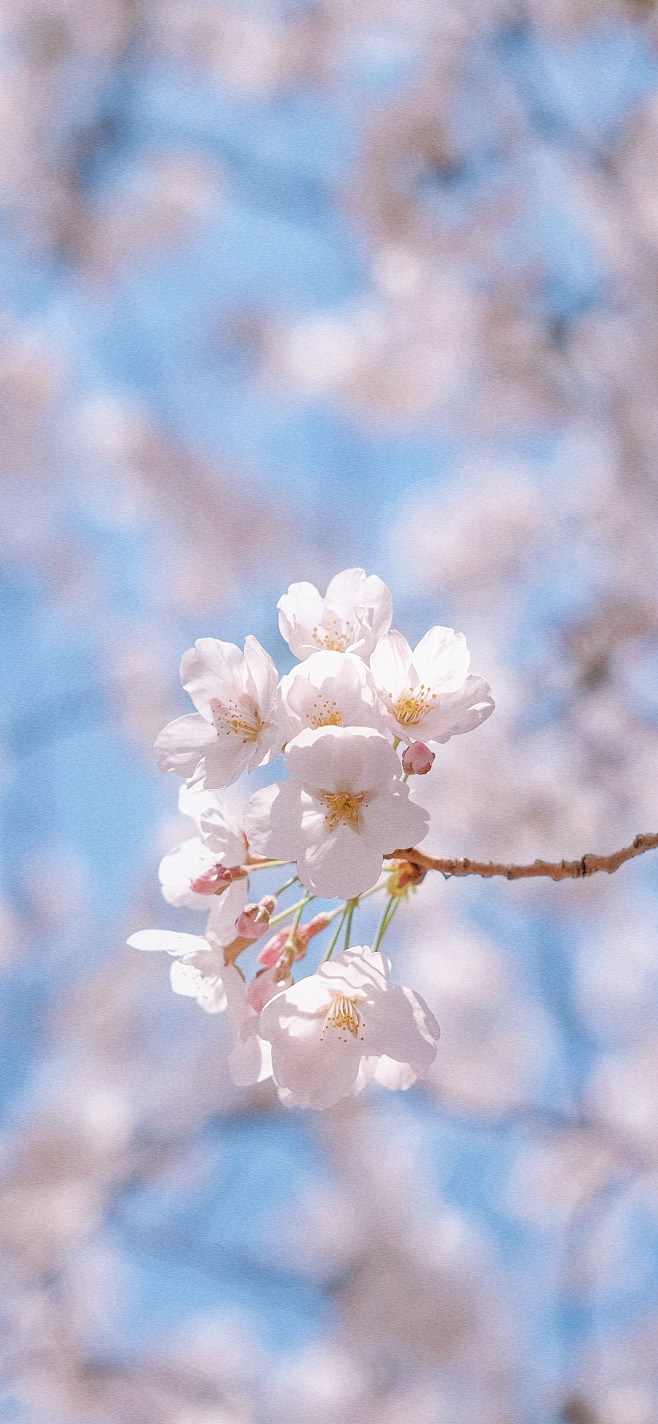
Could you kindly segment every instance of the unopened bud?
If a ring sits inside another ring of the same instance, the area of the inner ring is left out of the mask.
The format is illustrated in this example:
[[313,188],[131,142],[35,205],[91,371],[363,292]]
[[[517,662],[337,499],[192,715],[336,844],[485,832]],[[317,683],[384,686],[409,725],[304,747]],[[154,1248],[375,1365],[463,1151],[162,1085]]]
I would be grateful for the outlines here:
[[261,902],[247,905],[236,921],[236,928],[238,936],[254,940],[263,935],[267,930],[272,912],[277,902],[273,896],[266,896]]
[[222,891],[230,884],[233,877],[233,872],[224,866],[218,864],[210,867],[190,883],[190,889],[195,893],[202,895],[211,895]]
[[263,946],[258,957],[260,962],[263,966],[270,967],[275,965],[286,946],[290,933],[290,927],[283,927],[274,934]]
[[405,748],[402,758],[402,766],[406,774],[424,775],[430,771],[436,755],[421,741],[415,741]]
[[306,950],[309,940],[316,935],[320,933],[331,923],[333,916],[331,912],[324,912],[317,915],[307,922],[297,928],[295,939],[298,949]]

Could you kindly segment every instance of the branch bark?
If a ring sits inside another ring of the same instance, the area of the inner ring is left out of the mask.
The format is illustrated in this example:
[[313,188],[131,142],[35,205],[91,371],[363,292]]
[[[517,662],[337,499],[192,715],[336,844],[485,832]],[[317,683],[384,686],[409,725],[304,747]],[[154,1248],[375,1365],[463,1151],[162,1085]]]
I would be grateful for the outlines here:
[[509,880],[539,877],[547,877],[555,881],[585,878],[601,871],[611,874],[627,861],[649,850],[658,848],[658,833],[637,834],[631,845],[608,855],[585,854],[578,860],[551,862],[538,859],[527,865],[509,865],[493,862],[481,862],[468,859],[433,858],[414,848],[395,851],[393,859],[405,861],[420,871],[437,870],[447,876],[477,875],[484,877],[502,876]]

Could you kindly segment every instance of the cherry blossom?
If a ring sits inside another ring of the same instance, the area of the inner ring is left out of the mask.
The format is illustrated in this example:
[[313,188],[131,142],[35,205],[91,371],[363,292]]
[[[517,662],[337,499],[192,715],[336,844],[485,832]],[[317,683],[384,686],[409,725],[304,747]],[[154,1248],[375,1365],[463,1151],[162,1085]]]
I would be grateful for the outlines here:
[[383,855],[399,845],[408,846],[423,838],[428,828],[428,813],[410,800],[408,787],[399,779],[400,762],[389,742],[373,728],[323,727],[317,731],[303,732],[289,744],[284,761],[292,779],[258,790],[245,807],[244,821],[251,846],[259,852],[297,861],[298,877],[309,890],[326,898],[352,898],[373,887],[381,870]]
[[302,660],[319,650],[355,653],[367,661],[378,640],[390,627],[392,616],[392,601],[389,589],[376,575],[367,576],[362,568],[344,570],[333,577],[323,598],[315,586],[307,582],[293,583],[278,602],[280,631],[295,656]]
[[272,1044],[272,1073],[287,1106],[326,1108],[362,1086],[376,1073],[376,1060],[383,1058],[383,1077],[392,1079],[396,1071],[401,1085],[407,1086],[413,1076],[425,1075],[435,1057],[440,1028],[424,1001],[413,990],[389,982],[390,962],[368,946],[356,946],[323,963],[318,972],[289,987],[266,1003],[260,1015],[260,1035]]
[[200,777],[206,789],[229,786],[246,770],[252,770],[278,753],[277,674],[273,661],[254,636],[246,637],[244,653],[234,644],[211,638],[201,638],[184,654],[181,664],[181,679],[197,709],[197,713],[187,714],[169,723],[160,734],[155,744],[159,767],[187,778]]
[[315,730],[324,725],[344,726],[367,725],[383,731],[385,727],[383,709],[375,690],[372,676],[362,659],[354,654],[334,651],[314,652],[281,681],[280,690],[283,715],[285,719],[287,741],[304,730]]
[[216,911],[215,928],[223,943],[228,943],[235,933],[235,923],[245,907],[247,892],[247,876],[241,869],[247,853],[246,839],[229,810],[223,797],[216,791],[205,791],[200,781],[179,789],[179,809],[195,821],[201,834],[183,841],[165,855],[158,868],[162,894],[169,903],[208,913],[211,906],[209,896],[216,895],[222,910]]
[[491,714],[494,704],[489,685],[483,678],[469,673],[470,659],[464,635],[436,625],[426,633],[413,651],[404,636],[395,630],[380,638],[370,663],[379,695],[386,709],[386,722],[395,735],[408,743],[417,740],[445,743],[454,735],[472,730]]
[[177,958],[170,971],[171,987],[176,993],[195,998],[200,1006],[210,1013],[222,1012],[228,1005],[223,983],[224,957],[222,949],[212,938],[212,930],[204,936],[154,929],[134,933],[127,940],[128,946],[145,951],[165,952]]
[[[212,913],[204,937],[159,930],[146,930],[132,935],[127,942],[132,947],[149,951],[164,951],[176,957],[170,971],[170,980],[173,991],[182,996],[193,997],[201,1008],[212,1014],[227,1010],[236,1041],[228,1057],[229,1070],[235,1084],[244,1086],[264,1080],[271,1075],[270,1045],[259,1037],[259,1009],[270,994],[279,993],[281,985],[272,976],[270,982],[259,987],[258,1009],[248,1002],[245,981],[239,969],[234,964],[225,962],[224,948],[215,937]],[[283,981],[284,988],[291,980],[287,975]]]

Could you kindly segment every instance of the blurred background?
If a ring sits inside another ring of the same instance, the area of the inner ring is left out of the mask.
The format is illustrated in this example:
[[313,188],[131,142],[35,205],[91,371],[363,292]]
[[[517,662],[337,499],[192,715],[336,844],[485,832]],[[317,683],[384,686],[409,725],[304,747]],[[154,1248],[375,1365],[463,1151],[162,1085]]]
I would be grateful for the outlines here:
[[271,1086],[239,1091],[228,1080],[226,1025],[171,994],[164,960],[125,948],[127,932],[173,922],[158,895],[157,860],[191,828],[176,812],[177,780],[157,773],[151,743],[164,722],[186,710],[177,663],[196,636],[258,637],[287,671],[274,605],[289,583],[360,565],[390,583],[397,627],[413,642],[434,622],[461,628],[498,701],[490,722],[441,749],[424,795],[433,805],[430,853],[519,860],[610,851],[657,827],[658,10],[650,0],[0,0],[0,513],[2,813],[0,1227],[1,1424],[543,1424],[655,1424],[658,1419],[658,861],[651,854],[585,884],[428,879],[390,933],[396,978],[422,991],[444,1030],[431,1083],[397,1095],[375,1090],[323,1114],[284,1111]]

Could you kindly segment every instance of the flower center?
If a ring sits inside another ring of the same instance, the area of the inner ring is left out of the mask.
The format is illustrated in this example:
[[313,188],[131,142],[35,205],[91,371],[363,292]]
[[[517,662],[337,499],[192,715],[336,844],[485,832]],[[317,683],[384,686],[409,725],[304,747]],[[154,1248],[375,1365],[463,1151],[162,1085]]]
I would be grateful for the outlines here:
[[354,794],[347,792],[332,793],[328,792],[322,792],[320,798],[327,809],[325,820],[330,830],[334,830],[341,822],[355,826],[359,825],[360,809],[365,801],[366,793]]
[[309,722],[309,727],[314,730],[324,725],[343,725],[343,719],[335,701],[332,702],[318,694],[317,700],[313,704],[313,710],[304,714]]
[[324,627],[322,632],[318,626],[313,627],[313,637],[318,646],[326,650],[344,652],[354,641],[355,634],[354,625],[350,623],[343,625],[337,617],[333,617]]
[[416,725],[431,708],[437,694],[423,684],[415,688],[411,686],[400,695],[393,705],[391,693],[387,694],[392,704],[393,715],[401,725]]
[[240,703],[230,698],[226,704],[215,698],[210,700],[210,707],[213,724],[219,735],[238,735],[243,742],[256,742],[262,730],[263,724],[253,703]]
[[340,991],[333,991],[331,1002],[325,1017],[320,1039],[322,1041],[327,1030],[332,1027],[338,1030],[339,1041],[348,1042],[347,1033],[351,1034],[354,1038],[363,1037],[361,1030],[363,1026],[363,1018],[357,1004],[357,1000]]

